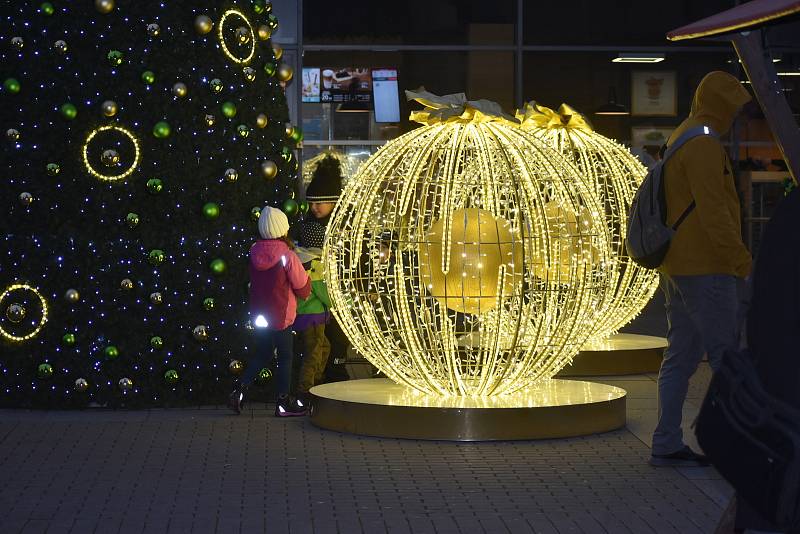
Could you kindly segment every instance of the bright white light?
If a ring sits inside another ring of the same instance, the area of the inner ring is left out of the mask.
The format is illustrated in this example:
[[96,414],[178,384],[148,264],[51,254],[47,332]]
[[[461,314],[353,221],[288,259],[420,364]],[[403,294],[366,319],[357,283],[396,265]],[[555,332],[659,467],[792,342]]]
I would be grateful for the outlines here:
[[268,323],[264,316],[259,314],[256,318],[255,322],[255,326],[259,328],[264,328],[268,327]]
[[613,59],[612,62],[619,63],[658,63],[664,61],[665,57],[663,53],[620,53],[618,57]]

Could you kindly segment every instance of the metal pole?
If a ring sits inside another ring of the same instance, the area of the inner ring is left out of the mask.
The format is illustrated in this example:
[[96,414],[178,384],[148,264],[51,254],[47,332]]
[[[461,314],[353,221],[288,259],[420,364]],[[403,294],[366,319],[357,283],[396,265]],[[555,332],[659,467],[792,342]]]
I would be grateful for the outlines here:
[[774,65],[762,45],[762,30],[737,33],[732,39],[733,44],[751,84],[754,93],[769,124],[776,142],[791,175],[796,184],[800,178],[800,131],[779,83]]

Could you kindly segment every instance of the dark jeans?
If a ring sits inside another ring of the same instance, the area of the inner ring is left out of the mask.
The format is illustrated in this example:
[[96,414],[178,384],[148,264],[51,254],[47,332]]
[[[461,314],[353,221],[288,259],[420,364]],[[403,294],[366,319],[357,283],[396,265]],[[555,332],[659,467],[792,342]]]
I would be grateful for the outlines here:
[[265,328],[256,328],[254,354],[249,360],[241,382],[242,387],[247,387],[252,383],[259,371],[268,365],[274,350],[277,350],[278,363],[274,373],[276,381],[276,392],[279,396],[288,394],[290,390],[293,354],[293,335],[290,327],[283,330],[273,330]]

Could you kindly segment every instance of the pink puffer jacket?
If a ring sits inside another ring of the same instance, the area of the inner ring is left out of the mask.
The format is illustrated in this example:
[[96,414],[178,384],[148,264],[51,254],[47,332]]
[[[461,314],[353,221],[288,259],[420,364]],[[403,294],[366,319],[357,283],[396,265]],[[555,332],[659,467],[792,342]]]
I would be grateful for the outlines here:
[[250,306],[251,320],[255,323],[259,315],[263,316],[267,327],[274,330],[283,330],[294,322],[296,315],[296,297],[306,299],[311,291],[310,280],[296,254],[281,239],[258,240],[250,249]]

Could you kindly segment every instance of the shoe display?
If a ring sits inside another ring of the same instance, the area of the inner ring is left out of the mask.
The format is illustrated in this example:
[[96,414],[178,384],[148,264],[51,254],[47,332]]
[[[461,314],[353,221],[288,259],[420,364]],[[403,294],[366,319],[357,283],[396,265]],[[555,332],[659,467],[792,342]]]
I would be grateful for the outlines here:
[[696,453],[689,446],[684,446],[684,448],[673,453],[662,455],[651,454],[650,465],[658,467],[703,467],[711,465],[709,459],[704,455]]
[[244,392],[242,388],[235,388],[229,396],[229,400],[228,404],[230,409],[237,415],[241,413],[242,408],[243,404]]
[[294,399],[287,396],[279,396],[276,403],[275,416],[278,417],[283,417],[302,416],[306,415],[307,408],[304,402],[298,399]]

